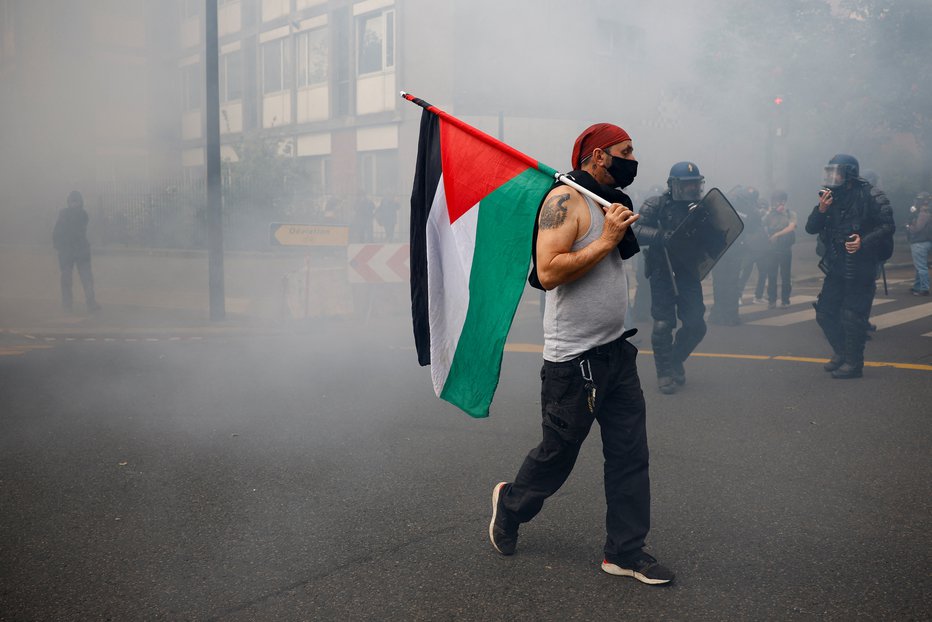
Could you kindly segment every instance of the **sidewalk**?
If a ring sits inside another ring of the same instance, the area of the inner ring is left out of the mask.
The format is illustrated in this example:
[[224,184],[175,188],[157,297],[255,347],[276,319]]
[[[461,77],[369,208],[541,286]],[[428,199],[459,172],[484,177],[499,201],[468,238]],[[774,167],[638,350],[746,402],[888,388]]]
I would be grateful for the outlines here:
[[[293,319],[283,292],[283,276],[304,270],[305,254],[292,252],[230,253],[225,254],[224,273],[226,319],[217,323],[209,320],[208,264],[206,252],[111,248],[93,249],[92,263],[97,301],[103,309],[95,314],[85,313],[83,292],[78,275],[74,274],[75,313],[67,314],[60,307],[59,270],[53,249],[25,245],[0,244],[0,330],[43,335],[200,334],[262,333],[300,330],[303,322]],[[313,255],[309,279],[308,316],[320,317],[335,309],[343,314],[353,312],[352,298],[345,283],[345,268],[332,253]],[[338,301],[328,300],[336,296],[343,297]]]

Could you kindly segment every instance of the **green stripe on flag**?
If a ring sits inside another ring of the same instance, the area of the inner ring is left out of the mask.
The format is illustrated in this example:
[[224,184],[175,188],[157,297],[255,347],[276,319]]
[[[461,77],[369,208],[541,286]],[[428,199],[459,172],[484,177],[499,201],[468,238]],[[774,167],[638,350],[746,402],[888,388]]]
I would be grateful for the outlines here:
[[553,178],[535,169],[528,169],[488,195],[480,202],[475,247],[469,285],[469,307],[448,376],[440,397],[459,407],[473,417],[486,417],[498,381],[505,342],[524,288],[529,269],[534,219],[541,199],[552,184]]

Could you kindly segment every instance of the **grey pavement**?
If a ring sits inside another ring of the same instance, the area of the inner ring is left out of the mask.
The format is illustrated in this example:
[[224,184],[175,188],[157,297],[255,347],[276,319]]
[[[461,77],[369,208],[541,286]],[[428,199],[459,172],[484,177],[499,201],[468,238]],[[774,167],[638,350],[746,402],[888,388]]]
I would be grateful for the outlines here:
[[[415,365],[405,286],[342,289],[334,280],[336,261],[320,261],[319,300],[307,319],[282,312],[281,277],[304,266],[304,254],[230,254],[227,259],[228,320],[207,320],[206,255],[194,252],[97,249],[93,260],[102,312],[66,315],[58,309],[57,266],[49,249],[0,244],[0,560],[0,620],[586,620],[611,617],[666,620],[924,620],[932,617],[929,559],[932,528],[928,407],[932,394],[932,322],[928,317],[879,332],[868,346],[868,360],[900,363],[901,367],[869,367],[861,381],[833,381],[819,367],[828,350],[816,325],[713,327],[687,366],[689,382],[675,397],[658,394],[649,352],[641,353],[639,367],[648,405],[653,502],[650,550],[679,574],[674,586],[658,589],[603,574],[598,567],[604,520],[599,439],[594,429],[570,481],[522,531],[517,556],[502,559],[487,542],[488,496],[494,483],[512,476],[539,433],[539,295],[527,291],[508,341],[533,347],[508,349],[490,419],[474,421],[432,395],[428,370]],[[918,303],[905,292],[912,271],[900,244],[888,270],[894,283],[886,308],[908,309]],[[812,245],[796,246],[794,294],[813,296],[820,286]],[[743,307],[742,316],[767,319],[780,311]]]
[[[225,257],[225,298],[226,320],[210,322],[207,259],[206,252],[117,248],[93,249],[92,264],[100,313],[84,313],[83,292],[76,274],[74,280],[75,313],[65,313],[60,309],[59,278],[56,256],[50,248],[25,245],[0,244],[0,329],[47,335],[148,333],[157,334],[177,333],[262,332],[295,328],[301,319],[352,314],[354,309],[354,292],[347,283],[344,256],[331,252],[311,252],[306,262],[305,253],[283,250],[260,253],[227,253]],[[305,301],[295,287],[309,285],[311,294]],[[309,277],[302,272],[307,264]]]
[[[427,369],[417,367],[405,313],[376,313],[366,321],[341,317],[313,323],[304,334],[215,336],[198,342],[61,342],[0,360],[0,620],[586,620],[611,618],[665,620],[926,620],[932,613],[932,582],[928,571],[932,529],[928,408],[932,372],[872,367],[861,381],[834,381],[812,362],[698,356],[687,363],[688,384],[674,397],[658,394],[650,355],[639,356],[651,447],[652,511],[651,551],[679,574],[673,586],[657,589],[599,571],[604,521],[600,441],[594,428],[572,477],[535,520],[522,528],[516,556],[503,559],[488,544],[489,495],[495,482],[511,477],[539,436],[539,353],[508,351],[490,418],[474,420],[433,396]],[[810,323],[788,330],[757,326],[711,327],[701,352],[812,356],[825,353],[817,327]],[[870,351],[928,361],[929,346],[904,328],[875,339]],[[529,304],[515,321],[514,338],[532,341],[540,320]]]

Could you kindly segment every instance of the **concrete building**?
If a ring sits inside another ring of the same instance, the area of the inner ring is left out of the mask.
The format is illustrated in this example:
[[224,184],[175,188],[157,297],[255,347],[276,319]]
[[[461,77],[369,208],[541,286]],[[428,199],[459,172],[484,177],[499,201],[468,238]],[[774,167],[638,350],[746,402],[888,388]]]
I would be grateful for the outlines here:
[[[663,68],[657,66],[645,31],[663,20],[663,10],[622,11],[638,4],[630,0],[585,0],[569,5],[552,0],[499,2],[491,0],[219,0],[221,158],[235,164],[254,140],[273,141],[302,173],[303,185],[293,196],[304,204],[296,213],[313,213],[327,197],[406,195],[411,187],[421,110],[398,96],[403,88],[556,168],[567,169],[569,147],[579,130],[593,122],[617,118],[636,138],[646,161],[670,162],[650,152],[657,145],[686,140],[680,97],[652,79]],[[0,199],[22,205],[55,205],[74,184],[146,183],[169,178],[195,183],[205,172],[205,47],[204,0],[84,0],[72,3],[49,0],[0,0],[0,128],[5,138],[0,149],[4,181]],[[196,220],[193,187],[193,191],[157,202],[148,197],[132,201],[140,212],[169,211],[182,204],[190,213],[171,226],[183,229]],[[101,206],[101,222],[126,203],[111,202]],[[146,224],[152,230],[165,229],[162,219]],[[709,142],[692,130],[697,145]]]
[[[351,195],[363,190],[372,195],[395,194],[399,189],[399,126],[403,119],[399,98],[398,11],[393,0],[336,1],[318,0],[219,0],[221,130],[221,159],[235,162],[244,137],[257,134],[278,140],[281,154],[297,157],[317,193]],[[204,45],[203,1],[185,0],[179,29],[180,51],[178,66],[183,87],[181,117],[182,161],[189,175],[197,175],[204,167],[204,109],[203,105]]]

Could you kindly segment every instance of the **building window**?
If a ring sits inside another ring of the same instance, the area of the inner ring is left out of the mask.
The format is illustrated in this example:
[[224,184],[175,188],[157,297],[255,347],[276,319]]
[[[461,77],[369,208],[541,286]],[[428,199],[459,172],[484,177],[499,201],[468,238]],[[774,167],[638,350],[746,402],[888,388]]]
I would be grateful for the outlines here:
[[227,102],[241,99],[243,94],[243,67],[242,52],[238,50],[220,56],[219,78],[220,84],[220,98],[221,102]]
[[358,21],[358,37],[357,41],[358,75],[383,71],[394,68],[395,45],[394,28],[394,11],[390,10],[379,13],[373,13],[360,17]]
[[300,167],[304,174],[302,191],[311,196],[319,196],[331,193],[330,174],[330,156],[305,156],[299,158]]
[[371,195],[381,196],[397,194],[399,171],[397,150],[381,150],[377,151],[362,152],[358,154],[358,170],[359,180],[365,192]]
[[290,47],[286,38],[282,38],[262,44],[263,90],[263,94],[279,92],[291,88],[291,70]]
[[324,27],[310,31],[299,33],[296,38],[297,60],[297,86],[301,87],[326,83],[328,75],[329,57],[329,51],[327,31]]
[[198,110],[201,106],[202,89],[204,76],[200,70],[200,65],[196,63],[195,64],[187,65],[182,68],[182,78],[183,82],[182,86],[184,111]]

